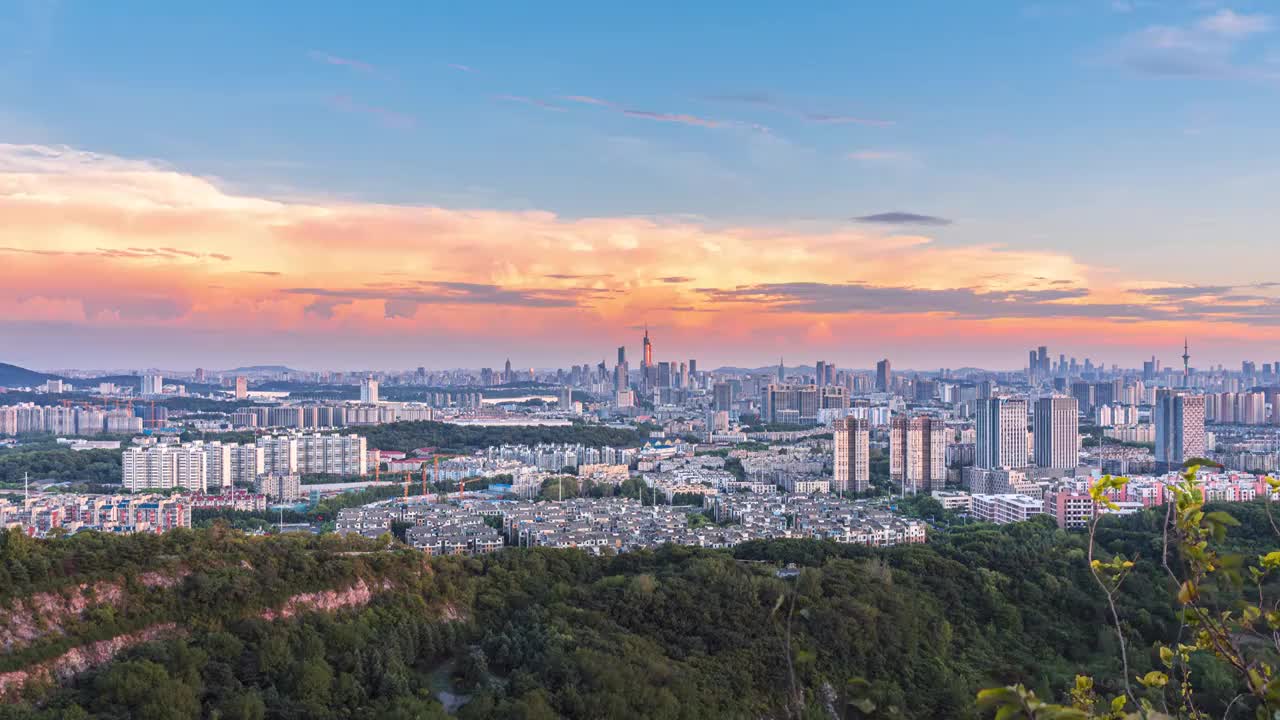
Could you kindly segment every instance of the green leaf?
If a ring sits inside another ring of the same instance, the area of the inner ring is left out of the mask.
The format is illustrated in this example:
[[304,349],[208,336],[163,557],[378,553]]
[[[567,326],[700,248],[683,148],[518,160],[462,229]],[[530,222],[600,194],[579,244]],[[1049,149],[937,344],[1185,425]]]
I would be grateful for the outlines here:
[[1216,511],[1206,514],[1205,519],[1212,522],[1228,526],[1239,526],[1241,522],[1229,514],[1222,511]]
[[1147,687],[1164,687],[1168,682],[1168,676],[1163,672],[1152,670],[1145,675],[1137,678],[1140,683]]

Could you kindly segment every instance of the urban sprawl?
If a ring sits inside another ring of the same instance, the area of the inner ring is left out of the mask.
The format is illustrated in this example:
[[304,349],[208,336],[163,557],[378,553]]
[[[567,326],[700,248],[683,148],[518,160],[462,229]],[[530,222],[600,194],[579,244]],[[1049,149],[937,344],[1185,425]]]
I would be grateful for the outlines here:
[[[696,361],[654,361],[654,344],[646,330],[635,370],[621,346],[614,362],[555,370],[476,370],[332,373],[254,367],[225,373],[137,373],[134,379],[66,370],[37,386],[7,390],[22,400],[0,405],[0,448],[21,452],[25,443],[54,436],[66,452],[120,451],[120,487],[81,493],[36,476],[0,495],[0,525],[39,535],[82,531],[155,532],[190,526],[196,510],[263,513],[308,507],[326,497],[376,487],[403,488],[366,505],[343,509],[331,521],[334,532],[378,537],[403,524],[405,542],[430,554],[479,554],[511,546],[577,547],[600,553],[671,544],[721,548],[756,539],[811,538],[879,546],[925,541],[931,521],[901,515],[904,498],[930,495],[951,518],[1007,524],[1046,514],[1064,528],[1082,528],[1099,513],[1130,513],[1164,503],[1185,462],[1200,462],[1202,488],[1208,500],[1247,501],[1271,492],[1264,478],[1280,464],[1280,362],[1193,369],[1188,345],[1172,367],[1153,359],[1129,370],[1032,350],[1022,371],[947,370],[895,372],[887,358],[868,370],[843,369],[823,361],[800,367],[700,370]],[[365,428],[424,421],[482,428],[610,428],[635,432],[638,442],[616,447],[581,443],[497,444],[449,453],[433,447],[398,449],[371,447]],[[1090,486],[1106,474],[1131,477],[1104,508],[1090,497]],[[213,439],[233,431],[241,441]],[[194,411],[178,400],[201,400]]]

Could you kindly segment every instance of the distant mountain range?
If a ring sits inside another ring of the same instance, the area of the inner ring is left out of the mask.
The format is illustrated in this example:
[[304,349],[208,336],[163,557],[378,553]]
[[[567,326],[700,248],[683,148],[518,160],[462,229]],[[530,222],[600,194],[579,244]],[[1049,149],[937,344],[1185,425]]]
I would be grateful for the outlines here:
[[[744,368],[732,366],[728,366],[717,368],[711,372],[717,374],[733,374],[742,375],[765,374],[776,375],[778,367],[775,365],[756,368]],[[800,366],[783,366],[784,373],[789,375],[794,374],[801,374],[807,371],[811,373],[814,371],[814,365],[804,365]]]
[[57,379],[59,376],[42,373],[6,363],[0,363],[0,387],[32,387],[40,385],[50,379]]
[[256,365],[254,366],[245,366],[223,371],[224,374],[268,374],[291,373],[298,373],[299,371],[280,365]]

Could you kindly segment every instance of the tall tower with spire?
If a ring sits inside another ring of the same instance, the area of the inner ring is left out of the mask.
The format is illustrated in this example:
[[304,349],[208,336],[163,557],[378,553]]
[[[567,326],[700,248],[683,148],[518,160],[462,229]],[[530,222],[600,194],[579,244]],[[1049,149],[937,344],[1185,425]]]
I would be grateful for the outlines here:
[[777,370],[777,379],[779,383],[785,382],[785,368],[782,356],[780,356],[779,362]]
[[653,351],[646,323],[643,341],[643,364],[644,368],[647,368],[653,364]]
[[1184,365],[1184,386],[1189,386],[1189,344],[1188,339],[1184,336],[1184,352],[1181,357]]

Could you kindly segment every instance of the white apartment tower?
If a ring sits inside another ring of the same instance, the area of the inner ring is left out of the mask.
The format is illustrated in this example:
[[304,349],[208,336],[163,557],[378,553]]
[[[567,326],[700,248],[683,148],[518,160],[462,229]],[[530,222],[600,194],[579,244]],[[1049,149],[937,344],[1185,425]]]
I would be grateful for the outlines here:
[[1005,469],[1026,467],[1028,463],[1027,422],[1027,402],[1025,398],[995,397],[977,400],[975,466],[986,469]]
[[265,474],[265,458],[264,449],[255,445],[231,445],[230,450],[230,478],[232,485],[252,485],[260,475]]
[[214,442],[209,444],[195,443],[195,447],[202,447],[205,457],[207,484],[208,488],[217,488],[223,490],[228,490],[234,485],[233,474],[232,445]]
[[361,385],[360,402],[366,404],[377,404],[379,401],[379,389],[378,382],[372,375],[368,375],[362,380]]
[[140,394],[143,396],[152,396],[161,395],[163,391],[163,377],[158,374],[145,374],[141,377],[140,388]]
[[125,489],[132,491],[181,488],[193,492],[205,492],[207,488],[207,467],[203,448],[194,446],[158,445],[144,448],[129,448],[122,453],[122,483]]
[[1073,397],[1045,397],[1036,400],[1034,416],[1034,457],[1035,465],[1042,468],[1073,469],[1079,464],[1078,400]]
[[299,450],[297,436],[269,436],[259,437],[256,442],[258,448],[263,452],[264,474],[285,475],[297,474],[299,467]]
[[848,417],[837,420],[834,424],[833,461],[834,468],[832,490],[841,493],[860,493],[869,489],[869,422],[864,419]]

